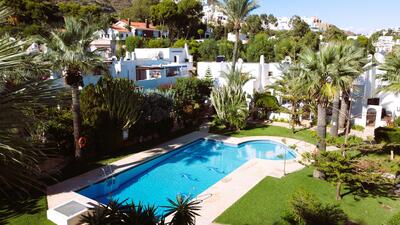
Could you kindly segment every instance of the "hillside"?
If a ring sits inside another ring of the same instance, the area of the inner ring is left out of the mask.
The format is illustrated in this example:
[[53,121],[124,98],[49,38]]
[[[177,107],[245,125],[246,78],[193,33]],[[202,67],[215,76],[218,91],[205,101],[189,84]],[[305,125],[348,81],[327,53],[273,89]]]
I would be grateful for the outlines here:
[[[96,3],[100,5],[104,8],[110,11],[119,11],[127,7],[131,6],[131,0],[76,0],[73,2],[77,2],[81,4],[96,4]],[[54,3],[65,2],[71,2],[71,0],[53,0]]]

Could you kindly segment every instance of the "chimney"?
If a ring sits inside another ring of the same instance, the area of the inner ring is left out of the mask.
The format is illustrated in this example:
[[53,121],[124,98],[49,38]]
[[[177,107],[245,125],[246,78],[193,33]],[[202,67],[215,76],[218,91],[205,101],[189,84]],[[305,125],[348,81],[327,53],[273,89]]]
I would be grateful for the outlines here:
[[127,25],[130,26],[131,25],[131,21],[129,17],[127,20]]
[[148,19],[145,19],[145,22],[146,28],[149,28],[149,24]]

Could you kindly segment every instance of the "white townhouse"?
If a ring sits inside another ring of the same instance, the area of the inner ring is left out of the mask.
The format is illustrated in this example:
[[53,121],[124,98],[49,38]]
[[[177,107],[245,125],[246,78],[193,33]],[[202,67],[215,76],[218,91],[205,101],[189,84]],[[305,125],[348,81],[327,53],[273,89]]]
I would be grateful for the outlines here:
[[[380,74],[384,72],[379,70],[378,64],[362,74],[353,82],[352,99],[352,105],[351,110],[353,123],[364,127],[368,126],[373,127],[386,126],[388,122],[393,121],[394,118],[400,117],[400,95],[389,93],[381,93],[377,91],[379,87],[385,84],[376,77]],[[249,73],[253,79],[245,84],[244,89],[247,94],[252,95],[256,92],[261,92],[266,91],[266,86],[273,84],[282,76],[285,63],[290,65],[291,61],[289,57],[280,63],[265,63],[262,55],[259,63],[244,63],[239,61],[236,68],[241,68],[242,72]],[[197,73],[200,78],[204,78],[208,72],[210,72],[217,86],[222,85],[226,83],[225,79],[221,75],[228,72],[232,63],[222,62],[198,62],[198,66]],[[288,115],[283,114],[273,115],[277,118],[289,119]],[[281,103],[283,102],[278,98]]]
[[[183,48],[136,48],[134,52],[128,53],[126,57],[118,60],[114,56],[112,60],[108,61],[110,74],[116,78],[126,78],[135,81],[138,86],[145,89],[153,89],[163,85],[169,85],[175,83],[176,78],[181,77],[186,77],[190,76],[190,72],[193,68],[193,60],[187,45]],[[84,84],[96,83],[101,76],[86,76],[84,79]]]

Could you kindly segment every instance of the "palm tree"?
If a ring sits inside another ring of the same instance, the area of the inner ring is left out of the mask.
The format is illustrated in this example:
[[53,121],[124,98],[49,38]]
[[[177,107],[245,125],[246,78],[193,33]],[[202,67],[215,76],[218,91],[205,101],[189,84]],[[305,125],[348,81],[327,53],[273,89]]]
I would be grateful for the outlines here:
[[51,35],[48,43],[49,50],[47,56],[48,60],[52,62],[54,69],[62,71],[65,78],[65,83],[71,87],[72,97],[73,126],[74,128],[75,152],[75,156],[78,160],[81,156],[81,150],[78,141],[80,137],[81,121],[79,91],[79,87],[83,85],[83,76],[85,72],[91,71],[101,65],[101,58],[97,51],[90,51],[90,43],[97,38],[95,32],[98,30],[97,26],[89,24],[86,21],[77,19],[72,17],[65,17],[65,29],[51,32]]
[[[42,173],[38,165],[40,159],[44,157],[42,150],[40,145],[34,142],[27,131],[33,122],[32,118],[26,115],[26,110],[42,107],[54,100],[55,94],[59,89],[52,85],[50,81],[43,82],[36,79],[35,68],[36,56],[30,56],[25,52],[26,41],[12,39],[5,35],[0,35],[0,138],[0,194],[4,196],[9,196],[11,192],[15,194],[23,192],[28,194],[31,187],[41,190],[42,184],[37,177]],[[0,23],[4,22],[12,13],[8,8],[0,5]]]
[[[336,51],[337,75],[342,77],[343,79],[339,79],[335,85],[341,90],[344,96],[349,96],[350,94],[348,90],[351,90],[352,82],[363,72],[363,67],[366,62],[366,58],[364,54],[364,50],[353,45],[347,44],[342,43],[337,45]],[[331,136],[336,137],[338,136],[339,121],[339,117],[340,109],[339,111],[340,97],[340,91],[335,93],[333,100],[332,109],[332,124],[330,132]],[[347,109],[345,112],[346,114],[343,116],[347,116]],[[349,79],[344,79],[346,76]]]
[[276,94],[284,100],[291,102],[291,121],[292,131],[295,132],[295,126],[300,124],[298,113],[299,103],[306,98],[300,81],[301,69],[299,64],[292,64],[288,69],[282,68],[284,72],[280,80],[277,80],[274,84],[266,87],[271,88],[276,91]]
[[386,83],[384,86],[379,89],[379,91],[384,92],[391,92],[396,94],[400,94],[400,49],[397,49],[390,54],[386,56],[385,61],[380,67],[381,70],[385,71],[385,73],[378,76],[382,81]]
[[196,200],[192,200],[190,196],[185,197],[180,194],[176,196],[176,201],[175,201],[171,199],[167,199],[171,206],[165,206],[166,210],[166,215],[170,215],[173,214],[173,218],[169,224],[172,225],[195,225],[195,217],[200,215],[195,211],[201,210],[200,209],[200,205],[199,207],[200,202]]
[[343,82],[349,78],[337,75],[336,51],[336,47],[332,45],[329,45],[322,48],[317,52],[307,49],[300,55],[300,59],[302,71],[301,78],[301,82],[307,94],[317,103],[318,111],[317,129],[318,141],[317,146],[319,150],[324,151],[326,150],[326,114],[329,101],[339,91],[337,84]]
[[238,55],[238,43],[240,40],[240,35],[241,23],[243,23],[247,17],[251,12],[259,7],[256,2],[255,0],[223,0],[220,4],[222,7],[223,12],[227,15],[229,19],[233,24],[236,37],[234,46],[233,55],[232,69],[234,72],[235,68],[236,62]]

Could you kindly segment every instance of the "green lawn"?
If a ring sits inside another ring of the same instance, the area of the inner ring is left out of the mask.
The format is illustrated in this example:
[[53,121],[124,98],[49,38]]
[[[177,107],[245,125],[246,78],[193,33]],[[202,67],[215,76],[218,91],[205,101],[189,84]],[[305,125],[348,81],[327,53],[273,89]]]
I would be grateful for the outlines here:
[[277,136],[291,138],[300,140],[308,142],[314,144],[316,144],[315,132],[305,129],[293,133],[292,130],[284,127],[263,125],[265,126],[250,127],[245,129],[238,132],[223,132],[219,130],[213,130],[217,133],[218,133],[235,137],[256,136]]
[[26,201],[22,201],[18,202],[19,207],[18,211],[13,210],[13,211],[8,208],[10,206],[3,204],[0,207],[0,224],[24,225],[53,225],[52,221],[47,220],[46,212],[47,208],[46,197],[42,196],[37,199],[31,199]]
[[307,168],[280,179],[269,177],[266,178],[217,218],[216,222],[224,224],[239,225],[264,225],[273,224],[278,222],[288,206],[288,200],[293,193],[300,189],[308,191],[316,195],[322,201],[328,203],[340,203],[341,208],[346,212],[352,221],[367,225],[381,225],[391,217],[396,212],[400,212],[400,201],[382,197],[372,198],[374,197],[360,198],[356,198],[352,194],[347,195],[339,202],[335,200],[335,187],[331,184],[324,181],[312,178],[312,168]]

